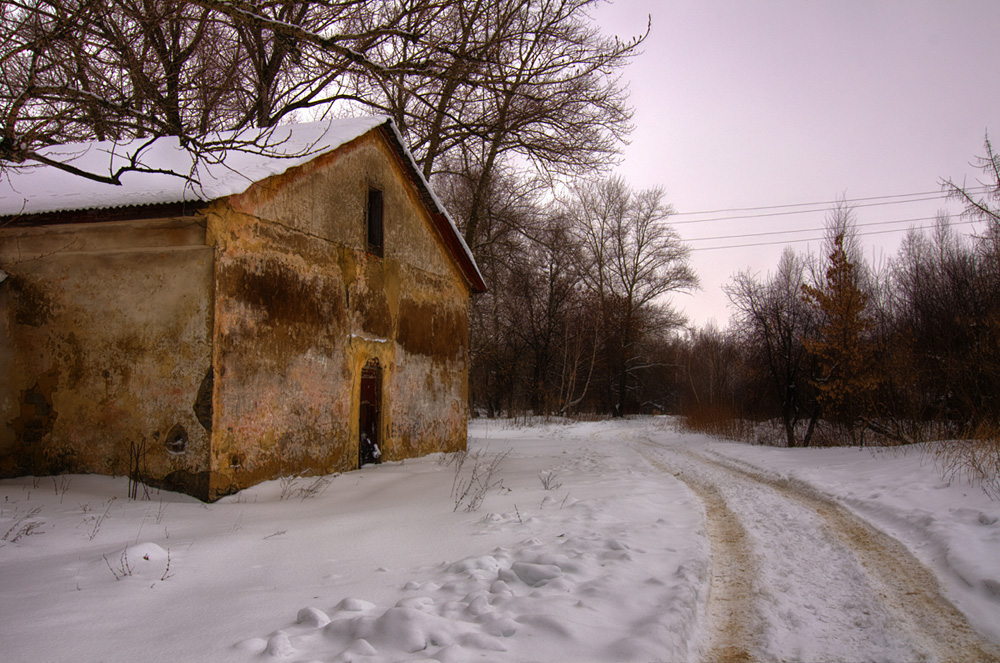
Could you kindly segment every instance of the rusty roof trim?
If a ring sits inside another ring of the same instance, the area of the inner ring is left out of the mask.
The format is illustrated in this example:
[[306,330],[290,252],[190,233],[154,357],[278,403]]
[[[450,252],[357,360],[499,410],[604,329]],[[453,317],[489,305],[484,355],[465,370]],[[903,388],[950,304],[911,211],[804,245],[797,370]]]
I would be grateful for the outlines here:
[[395,124],[390,118],[380,128],[385,139],[393,146],[401,165],[418,191],[443,242],[457,263],[473,293],[482,294],[488,290],[485,280],[477,265],[470,249],[458,229],[456,224],[423,175],[397,129]]

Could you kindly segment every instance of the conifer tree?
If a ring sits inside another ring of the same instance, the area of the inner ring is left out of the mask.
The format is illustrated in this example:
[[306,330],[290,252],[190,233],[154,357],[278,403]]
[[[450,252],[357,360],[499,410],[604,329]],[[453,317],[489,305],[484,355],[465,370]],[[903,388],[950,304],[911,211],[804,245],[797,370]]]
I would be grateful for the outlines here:
[[853,443],[863,443],[863,430],[871,410],[871,401],[877,385],[877,376],[873,368],[872,346],[870,336],[873,325],[869,310],[869,297],[860,286],[856,263],[850,259],[844,247],[845,232],[838,232],[835,236],[824,281],[817,287],[806,285],[802,287],[805,300],[816,309],[820,321],[814,338],[805,339],[806,348],[816,357],[818,370],[812,381],[817,390],[817,396],[825,420],[845,428]]

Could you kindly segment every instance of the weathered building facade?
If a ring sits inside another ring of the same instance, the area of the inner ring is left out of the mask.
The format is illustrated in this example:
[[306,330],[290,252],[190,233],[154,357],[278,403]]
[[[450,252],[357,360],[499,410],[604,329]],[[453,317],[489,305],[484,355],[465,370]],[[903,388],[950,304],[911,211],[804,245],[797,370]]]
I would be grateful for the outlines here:
[[[420,174],[391,122],[380,117],[326,126],[320,140],[308,135],[309,156],[266,163],[266,177],[253,177],[254,168],[233,167],[216,183],[176,195],[140,184],[134,187],[154,203],[137,205],[127,195],[82,211],[66,207],[8,215],[0,226],[0,362],[0,476],[70,472],[124,474],[137,465],[145,481],[212,500],[258,482],[287,474],[342,472],[374,459],[391,460],[465,448],[466,430],[469,296],[486,288],[471,255],[452,222]],[[302,125],[292,135],[318,131],[314,125]]]

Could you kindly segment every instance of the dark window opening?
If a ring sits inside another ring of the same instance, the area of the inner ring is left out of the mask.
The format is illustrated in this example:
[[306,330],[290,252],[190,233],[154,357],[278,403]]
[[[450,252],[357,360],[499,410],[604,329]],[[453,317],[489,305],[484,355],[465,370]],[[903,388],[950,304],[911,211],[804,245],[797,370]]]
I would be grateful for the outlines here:
[[367,211],[367,242],[369,252],[382,256],[383,254],[383,192],[375,188],[369,188],[368,192]]

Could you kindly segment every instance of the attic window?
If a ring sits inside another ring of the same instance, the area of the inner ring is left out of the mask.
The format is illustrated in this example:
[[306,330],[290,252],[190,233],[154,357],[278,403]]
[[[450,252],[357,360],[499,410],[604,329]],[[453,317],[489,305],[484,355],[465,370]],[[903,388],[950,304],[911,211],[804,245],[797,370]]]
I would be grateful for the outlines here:
[[379,256],[383,256],[383,192],[379,189],[371,187],[368,190],[366,219],[368,251]]

